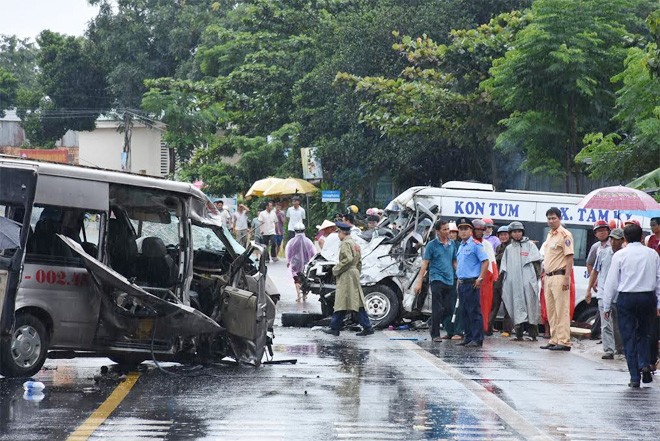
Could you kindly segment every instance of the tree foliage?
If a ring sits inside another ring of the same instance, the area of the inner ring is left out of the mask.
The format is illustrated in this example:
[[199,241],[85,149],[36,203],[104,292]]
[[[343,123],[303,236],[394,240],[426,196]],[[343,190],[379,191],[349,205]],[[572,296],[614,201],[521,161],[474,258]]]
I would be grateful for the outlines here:
[[632,37],[627,28],[637,22],[635,12],[650,2],[642,1],[624,2],[619,0],[537,0],[532,5],[533,21],[517,35],[512,47],[503,58],[496,59],[490,72],[493,77],[484,81],[485,89],[511,114],[501,122],[506,130],[497,138],[497,147],[505,151],[524,152],[523,167],[534,173],[547,173],[566,177],[566,191],[571,191],[569,175],[580,176],[581,164],[573,162],[575,155],[580,151],[582,138],[588,133],[607,127],[612,114],[615,89],[610,80],[621,68],[625,55],[624,40]]
[[628,49],[624,71],[612,78],[613,83],[623,83],[617,94],[615,112],[613,120],[617,127],[616,131],[605,134],[601,132],[587,134],[584,139],[586,146],[576,157],[577,162],[588,162],[591,176],[595,178],[604,178],[625,181],[653,170],[657,167],[660,156],[660,72],[657,61],[659,57],[658,46],[660,42],[660,8],[647,18],[652,37],[643,48],[635,47]]

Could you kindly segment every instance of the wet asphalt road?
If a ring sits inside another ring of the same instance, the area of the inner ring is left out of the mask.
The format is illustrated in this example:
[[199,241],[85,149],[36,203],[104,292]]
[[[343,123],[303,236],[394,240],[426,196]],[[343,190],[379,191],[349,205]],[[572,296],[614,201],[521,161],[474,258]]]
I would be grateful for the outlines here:
[[[404,440],[447,439],[468,440],[543,439],[570,440],[660,439],[660,379],[637,390],[627,388],[628,377],[623,360],[602,361],[595,341],[577,341],[571,353],[554,353],[538,349],[539,343],[510,341],[499,336],[488,337],[482,349],[459,348],[448,342],[432,343],[423,331],[389,331],[362,338],[346,332],[337,338],[312,329],[276,328],[275,359],[298,359],[298,364],[267,365],[258,369],[233,365],[206,367],[165,365],[166,373],[145,362],[134,387],[88,439],[238,440],[251,439],[298,440]],[[65,440],[106,401],[119,382],[110,374],[97,383],[93,380],[103,366],[113,366],[109,359],[83,358],[74,360],[49,360],[37,377],[47,385],[41,402],[25,400],[21,381],[0,379],[0,440]],[[271,265],[271,276],[284,289],[280,310],[317,310],[317,303],[298,304],[280,263]]]

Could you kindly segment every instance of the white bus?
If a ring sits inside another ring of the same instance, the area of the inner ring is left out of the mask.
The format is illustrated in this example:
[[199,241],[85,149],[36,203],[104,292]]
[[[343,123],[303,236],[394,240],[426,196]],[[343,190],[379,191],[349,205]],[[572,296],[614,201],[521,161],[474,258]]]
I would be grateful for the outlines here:
[[423,204],[427,209],[437,205],[441,218],[451,220],[464,216],[472,219],[491,218],[497,227],[507,225],[513,221],[521,221],[525,227],[525,235],[537,243],[540,248],[546,237],[549,229],[546,220],[546,213],[549,208],[556,207],[562,211],[562,223],[574,236],[574,273],[576,288],[575,320],[587,322],[597,314],[597,298],[587,305],[584,300],[588,279],[586,267],[586,260],[589,249],[596,240],[592,230],[593,224],[598,220],[618,220],[622,222],[631,219],[638,220],[644,229],[649,227],[649,219],[618,211],[578,208],[577,205],[584,195],[510,190],[500,192],[494,191],[493,185],[456,181],[449,181],[441,187],[412,187],[395,198],[386,208],[393,210],[410,210],[419,211],[417,204]]

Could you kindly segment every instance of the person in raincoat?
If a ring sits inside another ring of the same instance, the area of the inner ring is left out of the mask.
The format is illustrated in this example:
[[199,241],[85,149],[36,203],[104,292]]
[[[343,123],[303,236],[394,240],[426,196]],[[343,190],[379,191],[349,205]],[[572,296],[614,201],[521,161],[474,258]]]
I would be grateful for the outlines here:
[[509,313],[513,322],[517,340],[522,340],[525,328],[534,342],[538,334],[538,326],[540,319],[539,287],[540,267],[542,258],[537,247],[529,238],[524,236],[524,225],[520,222],[514,221],[508,227],[511,238],[511,242],[505,250],[502,258],[500,272],[503,276],[502,291],[502,296],[506,309]]
[[[305,267],[316,253],[316,250],[311,240],[305,236],[305,226],[301,221],[292,227],[294,228],[295,236],[287,242],[285,249],[285,254],[287,261],[287,268],[294,281],[297,295],[297,302],[301,302],[301,280],[298,274],[304,272]],[[306,294],[302,300],[306,300]]]
[[361,336],[372,335],[374,331],[368,316],[364,308],[365,302],[363,292],[360,285],[361,257],[360,249],[351,236],[352,225],[337,221],[336,225],[339,230],[339,238],[341,242],[339,253],[339,261],[333,268],[333,274],[336,278],[336,288],[334,310],[329,329],[324,329],[326,333],[338,336],[344,318],[347,311],[356,311],[358,321],[363,329],[355,335]]

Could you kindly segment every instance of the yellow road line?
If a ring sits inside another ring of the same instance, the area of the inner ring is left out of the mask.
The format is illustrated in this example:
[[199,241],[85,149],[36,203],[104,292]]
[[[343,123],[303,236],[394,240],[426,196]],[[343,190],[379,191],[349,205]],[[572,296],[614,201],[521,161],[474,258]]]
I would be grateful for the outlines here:
[[83,441],[88,439],[94,432],[109,416],[118,406],[130,391],[137,381],[139,377],[138,373],[132,372],[127,375],[126,380],[119,384],[107,399],[93,412],[91,416],[80,425],[67,439],[67,441]]

